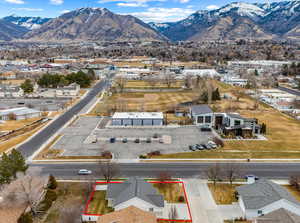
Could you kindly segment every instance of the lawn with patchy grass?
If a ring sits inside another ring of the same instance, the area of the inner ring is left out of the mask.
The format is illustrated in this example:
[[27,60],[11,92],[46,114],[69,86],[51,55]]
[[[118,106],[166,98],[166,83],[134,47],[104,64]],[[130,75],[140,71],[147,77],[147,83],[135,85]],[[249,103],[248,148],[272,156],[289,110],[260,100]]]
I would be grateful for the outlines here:
[[38,118],[33,118],[22,120],[10,120],[6,121],[2,124],[0,124],[0,131],[9,131],[18,129],[30,124],[40,119],[40,117],[36,117]]
[[130,80],[126,82],[125,88],[130,89],[159,89],[182,88],[182,87],[184,84],[185,83],[181,80],[177,80],[173,82],[170,86],[170,87],[162,80],[158,80],[155,84],[151,85],[150,82],[144,81]]
[[87,213],[92,214],[105,214],[109,213],[113,211],[113,208],[108,207],[108,203],[106,199],[106,191],[95,191],[95,192],[88,206],[88,208]]
[[183,189],[181,184],[177,183],[156,183],[152,185],[159,191],[159,193],[163,195],[164,199],[165,200],[169,203],[185,203],[185,198]]
[[105,97],[103,101],[96,105],[96,107],[92,110],[91,114],[107,114],[109,110],[115,110],[120,112],[125,111],[129,112],[140,111],[154,112],[159,111],[163,112],[173,108],[177,105],[184,102],[188,102],[194,100],[198,93],[188,90],[184,91],[176,92],[157,92],[153,93],[145,92],[136,92],[116,93],[109,97]]
[[286,185],[285,188],[297,199],[300,203],[300,191],[299,191],[294,187],[293,187],[290,185]]
[[210,190],[217,205],[221,205],[232,204],[233,202],[237,202],[236,196],[235,195],[236,187],[241,185],[233,184],[234,185],[218,183],[215,185],[211,183],[209,183],[208,186]]

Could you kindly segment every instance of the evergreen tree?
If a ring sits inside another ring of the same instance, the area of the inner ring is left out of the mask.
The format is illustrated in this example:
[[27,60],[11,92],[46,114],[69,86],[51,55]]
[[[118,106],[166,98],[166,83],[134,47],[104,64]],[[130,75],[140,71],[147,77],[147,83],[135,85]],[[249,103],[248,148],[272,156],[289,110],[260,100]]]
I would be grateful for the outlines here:
[[28,168],[28,165],[26,165],[26,162],[24,158],[21,153],[17,150],[13,149],[11,153],[8,155],[10,163],[9,162],[8,167],[9,165],[12,172],[12,176],[15,178],[16,178],[16,174],[19,172],[25,173]]
[[54,176],[52,175],[49,176],[48,187],[47,185],[48,189],[52,189],[53,190],[57,188],[57,182]]
[[213,91],[212,96],[212,100],[214,101],[221,100],[220,93],[219,94],[219,89],[217,88]]
[[32,215],[29,213],[23,213],[19,218],[17,223],[33,223]]
[[0,185],[7,184],[9,184],[11,181],[13,174],[11,167],[10,168],[11,163],[9,158],[7,154],[5,153],[3,153],[3,154],[0,161]]
[[22,88],[25,93],[32,93],[34,89],[34,87],[31,81],[32,80],[26,79],[25,82],[20,85],[21,89]]

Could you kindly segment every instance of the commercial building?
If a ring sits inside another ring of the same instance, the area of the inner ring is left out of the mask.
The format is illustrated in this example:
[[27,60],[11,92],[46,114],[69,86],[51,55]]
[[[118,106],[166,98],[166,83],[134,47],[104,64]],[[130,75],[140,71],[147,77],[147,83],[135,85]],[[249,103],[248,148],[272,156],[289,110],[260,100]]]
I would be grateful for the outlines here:
[[32,109],[25,107],[19,107],[21,108],[17,108],[2,110],[0,110],[0,120],[4,120],[4,121],[13,119],[16,120],[20,120],[32,118],[39,117],[41,116],[41,111],[33,109]]
[[112,125],[115,126],[159,126],[163,125],[163,123],[164,117],[162,112],[117,112],[113,115],[112,120]]

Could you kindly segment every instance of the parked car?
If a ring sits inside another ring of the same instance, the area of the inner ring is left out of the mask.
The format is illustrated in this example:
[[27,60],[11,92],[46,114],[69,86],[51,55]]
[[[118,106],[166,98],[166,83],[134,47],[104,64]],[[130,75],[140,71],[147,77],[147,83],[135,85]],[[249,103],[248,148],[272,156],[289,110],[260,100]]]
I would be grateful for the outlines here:
[[201,144],[201,146],[205,149],[207,149],[207,146],[205,144]]
[[202,145],[198,144],[196,144],[196,148],[199,150],[204,150],[204,147]]
[[210,144],[205,144],[207,150],[208,149],[209,150],[213,148]]
[[128,141],[128,139],[127,138],[123,138],[122,142],[125,143],[129,142]]
[[255,175],[249,174],[250,175],[245,175],[244,179],[245,178],[246,179],[250,178],[254,178],[255,180],[259,180],[259,177]]
[[197,149],[195,145],[190,145],[189,148],[189,150],[194,151],[198,150]]
[[140,143],[140,139],[138,138],[136,138],[134,142],[136,143]]
[[158,140],[160,141],[158,142],[163,144],[164,142],[165,141],[161,138]]
[[147,138],[146,141],[147,143],[151,143],[151,138]]
[[209,141],[208,143],[211,147],[215,149],[216,148],[218,147],[216,143],[212,141]]
[[78,171],[78,175],[88,175],[92,174],[92,171],[90,170],[85,169],[81,169]]

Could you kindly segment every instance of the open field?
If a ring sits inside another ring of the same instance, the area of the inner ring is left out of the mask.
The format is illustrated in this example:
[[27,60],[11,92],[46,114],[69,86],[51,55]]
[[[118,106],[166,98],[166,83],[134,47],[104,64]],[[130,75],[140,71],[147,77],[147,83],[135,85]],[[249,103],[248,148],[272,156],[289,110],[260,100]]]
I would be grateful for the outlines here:
[[183,81],[178,80],[173,82],[170,86],[169,88],[165,82],[164,84],[164,80],[158,80],[157,83],[156,83],[152,85],[148,82],[146,81],[142,81],[130,80],[126,82],[125,88],[132,89],[161,89],[176,88],[180,88],[184,85]]
[[240,185],[232,184],[234,185],[218,183],[215,185],[211,183],[209,183],[208,186],[212,194],[217,205],[221,205],[232,204],[233,202],[237,202],[237,200],[235,196],[235,188]]
[[18,129],[24,127],[26,125],[31,124],[31,123],[40,119],[38,116],[37,118],[33,118],[24,120],[17,120],[19,121],[13,120],[6,121],[2,124],[0,124],[0,131],[9,131]]
[[183,188],[182,188],[181,184],[175,183],[168,183],[160,184],[156,183],[152,185],[159,191],[159,193],[163,195],[165,200],[169,203],[185,203],[184,194]]
[[17,145],[23,142],[38,131],[45,125],[47,124],[45,123],[43,123],[43,124],[31,131],[26,133],[19,136],[17,136],[11,139],[4,142],[0,143],[0,153],[3,152],[7,151],[8,149],[12,148]]
[[107,97],[92,110],[91,114],[107,114],[109,110],[124,111],[147,111],[151,112],[160,111],[166,111],[170,109],[174,109],[174,106],[184,102],[188,102],[193,100],[197,95],[194,91],[181,91],[179,92],[158,92],[152,93],[144,92],[116,93],[109,97]]
[[107,200],[105,199],[106,193],[106,191],[95,191],[95,192],[91,201],[88,206],[88,208],[87,212],[90,214],[105,214],[109,213],[113,211],[113,209],[108,207],[107,204]]

